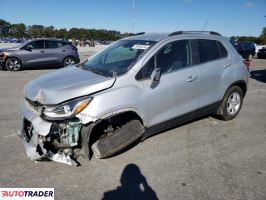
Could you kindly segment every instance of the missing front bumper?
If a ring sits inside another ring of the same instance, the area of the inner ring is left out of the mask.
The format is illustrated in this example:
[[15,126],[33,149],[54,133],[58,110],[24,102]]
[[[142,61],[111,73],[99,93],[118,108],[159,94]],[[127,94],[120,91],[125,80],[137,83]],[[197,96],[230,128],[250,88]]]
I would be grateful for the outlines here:
[[32,123],[25,118],[23,118],[23,124],[22,129],[17,132],[19,136],[23,141],[27,156],[32,160],[37,161],[47,159],[70,165],[76,166],[80,164],[73,158],[74,150],[78,145],[79,136],[79,132],[81,127],[80,123],[76,121],[60,123],[60,124],[53,123],[50,128],[50,130],[48,134],[44,136],[44,135],[38,133]]

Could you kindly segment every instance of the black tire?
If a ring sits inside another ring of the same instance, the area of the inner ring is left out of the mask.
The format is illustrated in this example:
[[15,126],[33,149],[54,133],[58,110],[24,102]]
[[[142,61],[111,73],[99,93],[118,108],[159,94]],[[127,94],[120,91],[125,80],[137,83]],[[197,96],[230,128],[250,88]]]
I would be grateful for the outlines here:
[[223,100],[221,105],[218,111],[218,117],[223,120],[227,121],[232,119],[236,117],[239,113],[241,109],[243,101],[243,92],[240,87],[236,86],[232,86],[226,93]]
[[63,66],[66,67],[66,66],[76,64],[76,59],[70,56],[66,56],[68,57],[64,58],[63,62]]
[[17,58],[12,57],[8,58],[5,62],[5,68],[10,71],[20,71],[22,68],[22,62]]
[[132,120],[126,123],[116,130],[110,134],[102,138],[100,137],[92,146],[92,150],[96,158],[106,158],[111,156],[117,153],[137,140],[144,134],[144,128],[142,124],[139,120],[135,119],[137,120]]

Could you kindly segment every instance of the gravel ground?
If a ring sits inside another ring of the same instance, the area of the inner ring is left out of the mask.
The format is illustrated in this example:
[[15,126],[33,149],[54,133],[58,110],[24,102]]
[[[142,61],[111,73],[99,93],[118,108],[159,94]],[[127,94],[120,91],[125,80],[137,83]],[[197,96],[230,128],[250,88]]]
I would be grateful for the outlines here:
[[[0,187],[55,187],[55,199],[87,199],[118,199],[122,197],[127,200],[129,195],[135,199],[174,199],[217,200],[221,199],[236,200],[266,200],[266,194],[266,68],[266,60],[260,60],[254,59],[252,62],[250,84],[242,109],[238,117],[231,121],[225,122],[209,117],[199,119],[185,125],[171,129],[148,139],[125,152],[112,158],[100,160],[94,158],[89,162],[81,159],[82,167],[73,167],[54,162],[33,162],[26,157],[22,142],[16,134],[16,130],[20,125],[19,103],[22,98],[23,86],[30,80],[55,69],[38,69],[15,72],[0,71],[0,158],[1,162]],[[81,61],[93,53],[86,51],[81,53]]]

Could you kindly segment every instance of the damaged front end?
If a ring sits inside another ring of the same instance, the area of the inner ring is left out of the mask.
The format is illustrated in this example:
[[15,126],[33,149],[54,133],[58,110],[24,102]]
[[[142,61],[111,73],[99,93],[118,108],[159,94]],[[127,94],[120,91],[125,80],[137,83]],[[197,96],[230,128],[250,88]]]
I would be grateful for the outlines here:
[[[22,121],[23,119],[22,127],[18,134],[23,140],[27,155],[33,160],[43,160],[47,159],[71,165],[79,165],[76,158],[80,155],[89,156],[85,154],[89,151],[82,149],[87,147],[81,137],[82,122],[76,115],[82,111],[90,102],[93,99],[89,97],[83,97],[55,106],[45,106],[27,99],[23,103],[21,111],[22,111]],[[85,146],[83,148],[81,143]]]

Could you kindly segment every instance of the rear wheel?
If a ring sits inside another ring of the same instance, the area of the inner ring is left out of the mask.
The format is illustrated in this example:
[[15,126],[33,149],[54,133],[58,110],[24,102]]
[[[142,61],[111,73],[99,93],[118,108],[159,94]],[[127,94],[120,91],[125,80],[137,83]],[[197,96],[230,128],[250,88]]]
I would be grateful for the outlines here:
[[70,65],[72,65],[76,63],[76,60],[72,57],[69,56],[65,58],[63,62],[64,67]]
[[5,63],[5,66],[7,70],[12,71],[17,71],[21,70],[22,66],[22,65],[21,61],[17,58],[11,58],[13,57],[9,58],[8,58]]
[[219,109],[220,111],[219,117],[224,120],[230,120],[236,117],[239,113],[242,106],[243,100],[243,93],[240,87],[236,86],[232,86],[227,92],[225,96]]
[[116,129],[106,133],[101,136],[92,146],[92,150],[96,158],[104,158],[109,157],[117,153],[137,140],[144,134],[144,128],[142,124],[139,120],[135,119],[133,119],[122,125]]

